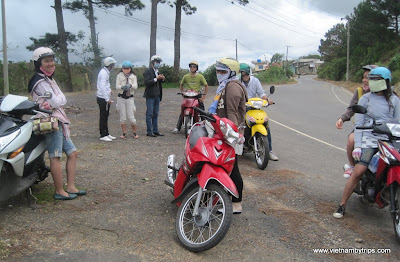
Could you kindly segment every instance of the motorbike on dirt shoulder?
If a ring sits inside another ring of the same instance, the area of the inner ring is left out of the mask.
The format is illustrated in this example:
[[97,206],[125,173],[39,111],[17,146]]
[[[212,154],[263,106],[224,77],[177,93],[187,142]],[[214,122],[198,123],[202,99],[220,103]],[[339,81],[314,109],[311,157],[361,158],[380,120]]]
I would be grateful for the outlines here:
[[173,202],[179,206],[176,218],[176,230],[179,240],[185,248],[193,252],[199,252],[207,250],[217,245],[224,237],[229,229],[233,214],[232,204],[230,194],[238,198],[238,190],[230,177],[235,161],[235,147],[243,144],[244,138],[232,121],[204,111],[195,107],[205,121],[195,123],[186,141],[184,159],[181,165],[177,166],[176,155],[169,155],[167,163],[167,175],[165,183],[171,187],[174,198]]
[[[398,241],[400,242],[400,157],[400,122],[397,120],[388,120],[379,124],[374,120],[371,126],[356,127],[356,129],[369,129],[378,134],[384,134],[388,136],[388,140],[378,140],[378,153],[373,157],[369,166],[359,183],[353,191],[360,196],[363,203],[375,203],[379,208],[383,208],[388,205],[392,216],[395,234]],[[352,110],[356,113],[366,114],[367,110],[363,107],[359,105],[352,106]]]
[[203,95],[199,92],[192,90],[187,90],[187,91],[180,93],[176,93],[183,96],[183,99],[181,105],[181,109],[182,123],[184,127],[185,133],[185,137],[187,138],[191,128],[193,124],[199,121],[199,115],[198,113],[194,111],[194,107],[199,107],[199,100],[202,96]]
[[[28,202],[30,202],[29,196],[33,196],[30,189],[33,184],[41,182],[48,176],[49,168],[45,163],[44,156],[47,145],[44,135],[36,135],[33,131],[33,123],[32,119],[26,120],[22,119],[26,115],[33,115],[40,114],[46,117],[51,111],[39,108],[37,102],[31,101],[26,97],[9,94],[0,100],[0,174],[0,202],[5,201],[14,196],[26,191]],[[39,96],[39,98],[51,99],[52,93],[46,92],[43,96]]]
[[[269,160],[269,142],[267,137],[268,133],[268,117],[267,113],[263,109],[263,107],[267,107],[270,105],[267,100],[264,100],[260,98],[250,98],[246,104],[247,110],[245,118],[246,126],[245,135],[246,141],[246,145],[250,151],[254,153],[256,162],[259,169],[263,170],[267,167]],[[270,95],[275,92],[275,87],[271,85],[270,90]]]

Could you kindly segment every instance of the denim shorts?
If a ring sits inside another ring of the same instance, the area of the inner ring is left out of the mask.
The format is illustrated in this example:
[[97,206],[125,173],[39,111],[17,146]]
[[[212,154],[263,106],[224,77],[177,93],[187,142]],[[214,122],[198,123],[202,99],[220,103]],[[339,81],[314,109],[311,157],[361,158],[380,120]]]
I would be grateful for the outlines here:
[[65,152],[67,156],[76,151],[76,148],[70,138],[66,139],[63,133],[63,128],[61,123],[59,121],[59,130],[57,131],[52,132],[45,135],[49,157],[51,160],[51,158],[62,157],[62,152]]
[[361,157],[359,162],[357,163],[366,166],[368,166],[371,160],[374,155],[378,150],[378,148],[362,148],[361,151]]

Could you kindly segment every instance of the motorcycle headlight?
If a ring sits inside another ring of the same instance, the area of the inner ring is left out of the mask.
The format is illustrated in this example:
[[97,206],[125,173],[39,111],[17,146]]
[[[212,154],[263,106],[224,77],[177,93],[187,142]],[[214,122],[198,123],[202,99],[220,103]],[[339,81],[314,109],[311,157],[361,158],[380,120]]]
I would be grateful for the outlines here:
[[388,124],[386,124],[389,129],[390,130],[392,135],[398,137],[400,137],[400,124],[386,123]]
[[256,108],[257,109],[263,108],[262,107],[263,105],[263,101],[262,100],[260,101],[251,101],[252,107]]
[[235,131],[230,124],[227,124],[221,120],[220,121],[220,128],[224,136],[225,140],[228,144],[232,146],[241,142],[242,140],[240,134],[240,133]]
[[1,137],[0,138],[0,152],[12,142],[20,133],[21,132],[19,128],[18,130],[8,135]]

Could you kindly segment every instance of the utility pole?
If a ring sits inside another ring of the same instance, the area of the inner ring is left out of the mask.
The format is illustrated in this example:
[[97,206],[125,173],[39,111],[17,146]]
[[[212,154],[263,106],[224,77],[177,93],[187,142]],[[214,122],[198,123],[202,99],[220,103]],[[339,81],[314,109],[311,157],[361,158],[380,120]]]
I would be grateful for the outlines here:
[[236,45],[236,59],[238,62],[238,54],[237,47],[238,43],[237,39],[235,39]]
[[286,70],[288,66],[288,51],[289,47],[293,47],[291,46],[285,46],[287,47],[286,58],[285,66]]
[[346,72],[346,81],[349,81],[349,63],[350,57],[349,59],[350,45],[350,21],[346,18],[341,18],[341,20],[347,20],[347,55]]
[[6,27],[5,8],[5,0],[1,0],[2,2],[2,24],[3,48],[3,68],[4,88],[4,96],[8,95],[9,93],[9,86],[8,71],[8,67],[7,48],[6,31]]

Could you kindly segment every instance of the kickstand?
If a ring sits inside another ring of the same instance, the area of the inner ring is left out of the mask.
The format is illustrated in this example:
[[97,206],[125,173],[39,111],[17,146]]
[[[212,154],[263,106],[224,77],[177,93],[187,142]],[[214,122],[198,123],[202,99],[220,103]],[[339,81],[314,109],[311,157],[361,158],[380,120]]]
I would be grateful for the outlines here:
[[35,201],[34,202],[35,207],[36,206],[37,198],[33,195],[32,191],[32,187],[28,187],[30,188],[26,189],[26,193],[28,204],[31,208],[34,208],[34,206],[32,206],[32,204],[30,200],[31,200],[31,196]]

